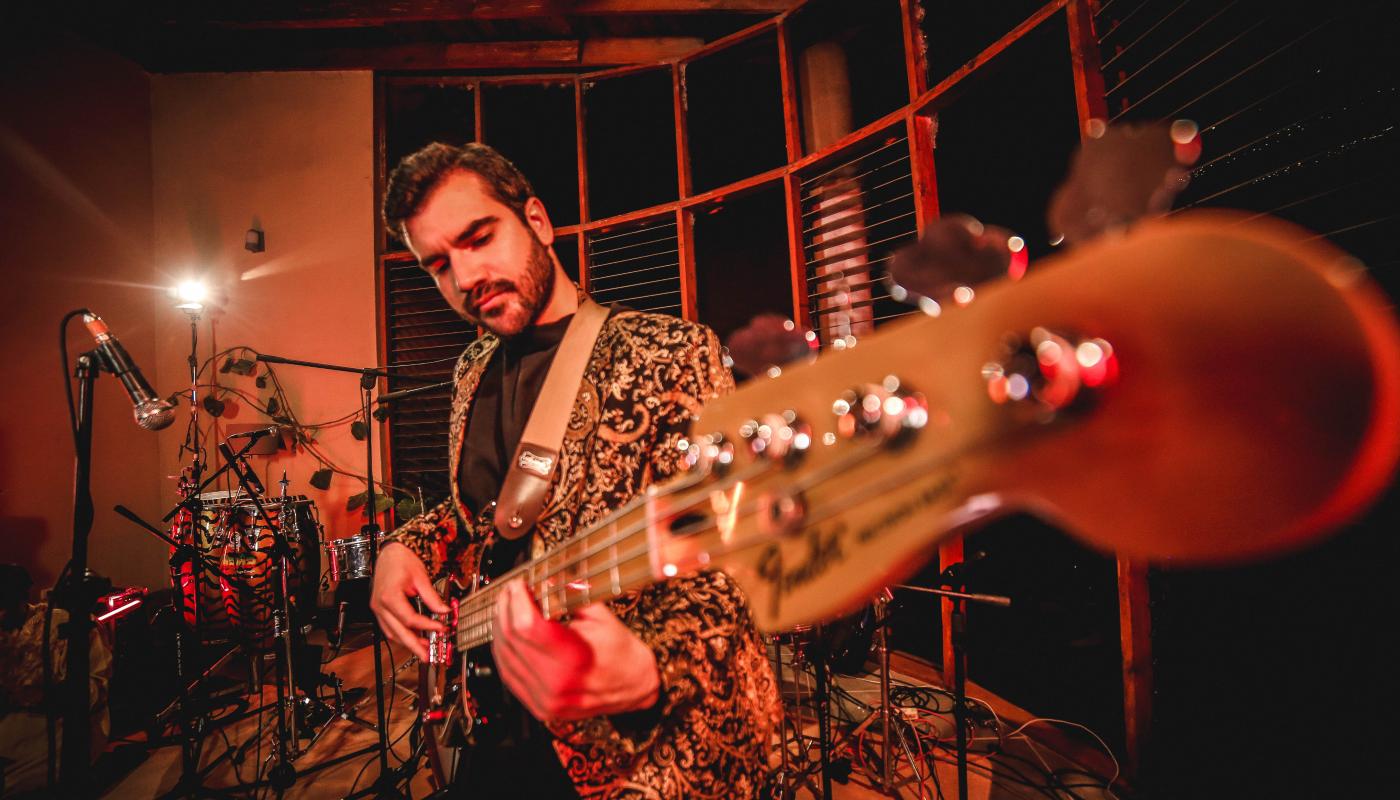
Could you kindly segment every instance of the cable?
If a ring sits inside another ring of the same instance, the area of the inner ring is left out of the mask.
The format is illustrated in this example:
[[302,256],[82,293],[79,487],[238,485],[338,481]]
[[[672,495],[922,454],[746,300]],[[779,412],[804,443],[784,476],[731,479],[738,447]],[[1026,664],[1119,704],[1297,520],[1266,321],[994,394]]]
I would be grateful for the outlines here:
[[1121,766],[1110,748],[1098,734],[1086,726],[1075,722],[1054,718],[1037,717],[1031,719],[1024,723],[1009,735],[1014,735],[1020,733],[1026,728],[1035,723],[1053,723],[1071,726],[1085,731],[1096,740],[1110,759],[1114,766],[1114,775],[1106,781],[1103,788],[1112,797],[1111,785],[1121,776]]

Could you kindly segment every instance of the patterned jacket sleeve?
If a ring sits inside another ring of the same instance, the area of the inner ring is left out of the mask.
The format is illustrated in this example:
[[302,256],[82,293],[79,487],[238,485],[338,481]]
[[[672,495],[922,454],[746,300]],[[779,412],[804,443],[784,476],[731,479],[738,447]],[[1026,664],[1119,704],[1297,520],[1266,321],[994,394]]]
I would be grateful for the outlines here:
[[[765,719],[773,706],[772,686],[763,682],[769,673],[750,662],[765,652],[752,625],[745,597],[724,573],[709,572],[680,576],[620,599],[613,608],[655,654],[660,675],[659,703],[650,710],[588,721],[568,733],[605,741],[623,757],[644,753],[669,728],[681,727],[697,731],[722,729],[739,720]],[[712,331],[697,327],[686,352],[675,359],[674,382],[659,398],[649,468],[651,482],[663,482],[679,471],[682,454],[678,446],[705,401],[734,390],[733,378],[721,362],[719,344]],[[750,730],[743,735],[762,741],[765,732]]]
[[469,539],[449,497],[434,507],[414,517],[396,529],[386,537],[385,543],[397,542],[406,546],[420,558],[426,566],[431,577],[438,578],[459,567],[461,551]]

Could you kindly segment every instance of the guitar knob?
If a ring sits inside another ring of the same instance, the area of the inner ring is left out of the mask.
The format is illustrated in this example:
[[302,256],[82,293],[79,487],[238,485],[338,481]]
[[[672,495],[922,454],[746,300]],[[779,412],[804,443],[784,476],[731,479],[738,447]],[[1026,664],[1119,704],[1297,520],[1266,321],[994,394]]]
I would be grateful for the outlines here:
[[722,476],[733,462],[735,450],[733,443],[727,441],[722,433],[716,432],[698,437],[693,441],[682,439],[679,446],[683,454],[683,462],[687,470],[697,470],[703,472],[712,472]]

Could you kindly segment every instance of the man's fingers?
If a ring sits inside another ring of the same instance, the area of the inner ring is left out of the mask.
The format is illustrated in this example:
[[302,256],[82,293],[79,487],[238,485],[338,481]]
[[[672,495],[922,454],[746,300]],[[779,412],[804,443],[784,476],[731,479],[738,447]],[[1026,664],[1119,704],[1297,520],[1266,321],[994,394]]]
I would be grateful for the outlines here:
[[426,616],[416,612],[405,597],[391,592],[381,599],[382,610],[407,628],[421,631],[444,632],[445,628],[442,624]]
[[387,637],[409,648],[411,652],[422,661],[426,661],[428,657],[427,649],[421,639],[412,633],[390,614],[384,614],[379,616],[380,623]]
[[449,612],[449,608],[436,591],[426,573],[412,575],[412,583],[419,597],[432,612],[439,614],[445,614]]

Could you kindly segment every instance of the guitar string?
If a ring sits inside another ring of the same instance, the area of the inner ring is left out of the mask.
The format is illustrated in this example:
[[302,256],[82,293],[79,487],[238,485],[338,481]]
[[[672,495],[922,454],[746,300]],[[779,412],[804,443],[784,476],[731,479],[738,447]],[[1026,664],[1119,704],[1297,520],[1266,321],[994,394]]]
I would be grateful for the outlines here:
[[[500,586],[523,573],[528,573],[529,582],[534,582],[534,567],[562,553],[567,554],[567,549],[590,538],[608,527],[617,525],[626,516],[646,504],[648,496],[643,494],[625,504],[592,527],[590,531],[572,538],[539,558],[513,568],[498,578],[490,585],[474,593],[463,601],[469,608],[459,614],[459,619],[489,609]],[[635,532],[647,530],[644,522],[638,527],[632,527],[616,532],[609,538],[595,544],[585,553],[561,565],[559,569],[545,575],[546,580],[560,573],[563,567],[572,565],[625,541]],[[706,474],[698,473],[687,480],[679,480],[658,489],[651,497],[664,497],[689,489],[704,480]],[[697,495],[693,500],[676,504],[677,509],[686,510],[702,503],[716,487],[708,487],[703,495]],[[752,477],[748,472],[724,478],[725,485]],[[609,566],[621,566],[620,562]]]
[[[534,580],[533,566],[547,562],[549,558],[575,543],[569,542],[541,558],[511,570],[491,585],[466,599],[475,606],[459,616],[458,633],[460,646],[470,647],[476,644],[466,644],[467,630],[485,625],[489,636],[491,609],[496,592],[516,573],[529,570],[529,579]],[[873,442],[864,447],[847,453],[794,484],[794,491],[799,492],[830,479],[833,475],[880,452],[883,448],[884,442]],[[581,576],[573,576],[575,580],[589,581],[647,553],[650,548],[650,542],[644,542],[641,548],[628,551],[625,556],[615,556],[603,565]],[[590,556],[586,555],[569,561],[558,569],[548,572],[531,586],[532,590],[543,589],[544,596],[559,592],[565,612],[581,604],[577,602],[570,606],[566,588],[550,589],[544,586],[548,580],[564,572],[563,566],[572,566]],[[591,548],[591,555],[647,533],[647,522],[643,522],[618,532]],[[773,467],[775,462],[757,461],[743,475],[727,476],[724,483],[731,485]],[[672,532],[678,536],[687,536],[717,527],[717,523],[703,522]],[[678,509],[688,509],[701,505],[713,491],[719,490],[718,486],[706,486],[704,493],[696,493],[694,502],[677,505]],[[758,511],[760,499],[741,507],[738,514],[747,517]],[[582,535],[578,540],[584,540],[606,527],[608,523],[597,525],[591,533]],[[704,479],[703,473],[696,481],[677,485],[677,491]],[[631,504],[629,512],[644,503],[646,498]],[[732,552],[734,548],[719,550],[723,553]]]
[[[804,523],[804,527],[815,525],[868,500],[871,495],[881,495],[907,482],[905,471],[874,484],[867,484],[839,498],[816,507]],[[1004,431],[974,440],[955,450],[913,465],[908,472],[921,473],[941,469],[951,462],[981,448],[994,445],[1010,436],[1011,431]],[[486,643],[492,636],[493,620],[489,616],[471,625],[469,631],[459,632],[459,647],[470,648]],[[719,555],[726,555],[770,543],[773,536],[763,531],[721,545],[714,552]],[[644,555],[649,551],[649,543],[644,542],[640,548],[634,548],[624,557],[617,559],[619,564]],[[682,529],[688,534],[719,527],[717,523],[709,522]],[[876,444],[855,452],[856,457],[867,457],[875,455],[883,448]],[[756,502],[739,513],[749,516],[758,508]],[[590,572],[584,579],[590,579],[604,573],[607,568]],[[810,476],[798,491],[817,482]],[[567,604],[567,595],[562,600]]]

